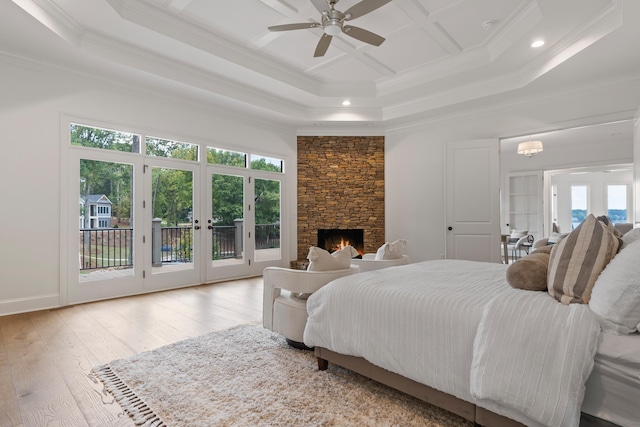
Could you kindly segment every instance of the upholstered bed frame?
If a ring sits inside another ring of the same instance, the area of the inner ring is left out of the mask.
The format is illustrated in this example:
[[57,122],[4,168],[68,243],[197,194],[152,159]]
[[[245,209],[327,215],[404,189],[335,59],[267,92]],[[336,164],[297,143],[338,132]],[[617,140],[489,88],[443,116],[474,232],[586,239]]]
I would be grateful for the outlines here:
[[[524,427],[524,425],[509,418],[494,413],[476,405],[389,371],[373,364],[363,358],[345,355],[334,352],[325,348],[315,347],[314,351],[317,358],[319,370],[327,370],[329,362],[335,364],[419,399],[423,401],[456,414],[472,422],[477,426],[494,427]],[[583,413],[581,417],[580,427],[617,427],[613,424]]]

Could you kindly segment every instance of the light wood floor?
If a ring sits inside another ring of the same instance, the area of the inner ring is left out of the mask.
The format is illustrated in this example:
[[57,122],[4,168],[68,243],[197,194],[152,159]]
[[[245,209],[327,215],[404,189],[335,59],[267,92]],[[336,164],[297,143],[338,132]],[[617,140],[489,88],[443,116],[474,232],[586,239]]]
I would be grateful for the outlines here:
[[79,305],[58,309],[0,317],[0,427],[85,426],[135,426],[108,394],[104,394],[100,383],[96,383],[89,374],[92,367],[165,345],[173,342],[242,324],[262,320],[262,277],[253,278]]

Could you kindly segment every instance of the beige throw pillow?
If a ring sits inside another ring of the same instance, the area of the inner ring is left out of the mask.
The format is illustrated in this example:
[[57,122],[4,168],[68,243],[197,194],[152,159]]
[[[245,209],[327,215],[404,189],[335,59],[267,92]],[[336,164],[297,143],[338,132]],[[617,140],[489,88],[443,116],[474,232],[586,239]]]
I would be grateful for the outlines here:
[[537,291],[547,291],[547,276],[549,260],[550,256],[549,251],[543,250],[537,250],[518,260],[509,266],[507,270],[506,277],[507,281],[511,287],[518,289]]
[[588,303],[596,280],[603,269],[616,254],[620,244],[619,238],[615,237],[608,227],[591,214],[575,229],[559,242],[554,245],[550,255],[548,275],[548,290],[551,295],[563,304],[578,303]]

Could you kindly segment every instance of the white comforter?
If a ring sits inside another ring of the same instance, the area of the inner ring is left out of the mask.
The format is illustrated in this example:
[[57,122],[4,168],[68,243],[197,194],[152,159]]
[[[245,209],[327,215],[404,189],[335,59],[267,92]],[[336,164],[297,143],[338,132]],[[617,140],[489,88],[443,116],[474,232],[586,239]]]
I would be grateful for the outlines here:
[[[588,311],[579,309],[582,322],[566,322],[559,327],[551,327],[544,319],[551,313],[564,313],[568,309],[546,294],[512,290],[505,281],[506,265],[455,260],[443,260],[419,263],[353,275],[336,280],[312,295],[308,301],[309,318],[304,336],[305,345],[324,347],[339,353],[362,357],[383,368],[530,425],[545,424],[550,419],[575,420],[575,407],[579,410],[582,397],[580,390],[591,370],[598,331],[597,324]],[[533,310],[528,310],[534,327],[537,321],[544,334],[537,334],[535,338],[544,340],[545,334],[555,334],[560,330],[594,338],[570,347],[578,353],[558,355],[559,347],[537,346],[539,353],[521,364],[520,358],[514,359],[511,336],[522,328],[522,307],[530,305]],[[546,360],[545,351],[551,351],[571,365],[581,358],[591,359],[578,364],[580,369],[557,369],[558,364],[550,365],[554,375],[544,374],[544,381],[549,383],[531,392],[528,387],[540,371],[537,360]],[[544,398],[553,387],[558,395],[565,391],[562,387],[565,381],[578,381],[578,394],[566,398],[571,401],[562,407]],[[523,375],[508,375],[505,369],[493,382],[487,374],[497,366],[510,366],[511,371],[532,368]],[[523,413],[519,406],[523,399],[528,403],[532,393],[536,395],[537,409],[543,413]],[[489,307],[507,307],[515,301],[519,304],[517,310],[493,310]],[[534,315],[539,304],[545,305],[544,315]],[[510,386],[506,397],[502,390]],[[476,337],[480,340],[474,349]]]

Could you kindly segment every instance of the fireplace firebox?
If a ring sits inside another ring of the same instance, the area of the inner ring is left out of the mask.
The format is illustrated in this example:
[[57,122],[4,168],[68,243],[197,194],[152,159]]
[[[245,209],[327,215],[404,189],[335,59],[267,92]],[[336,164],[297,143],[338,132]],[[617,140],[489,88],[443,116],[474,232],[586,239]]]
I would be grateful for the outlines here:
[[364,229],[318,229],[318,247],[325,249],[329,252],[333,252],[349,245],[355,248],[358,252],[360,257],[364,254]]

